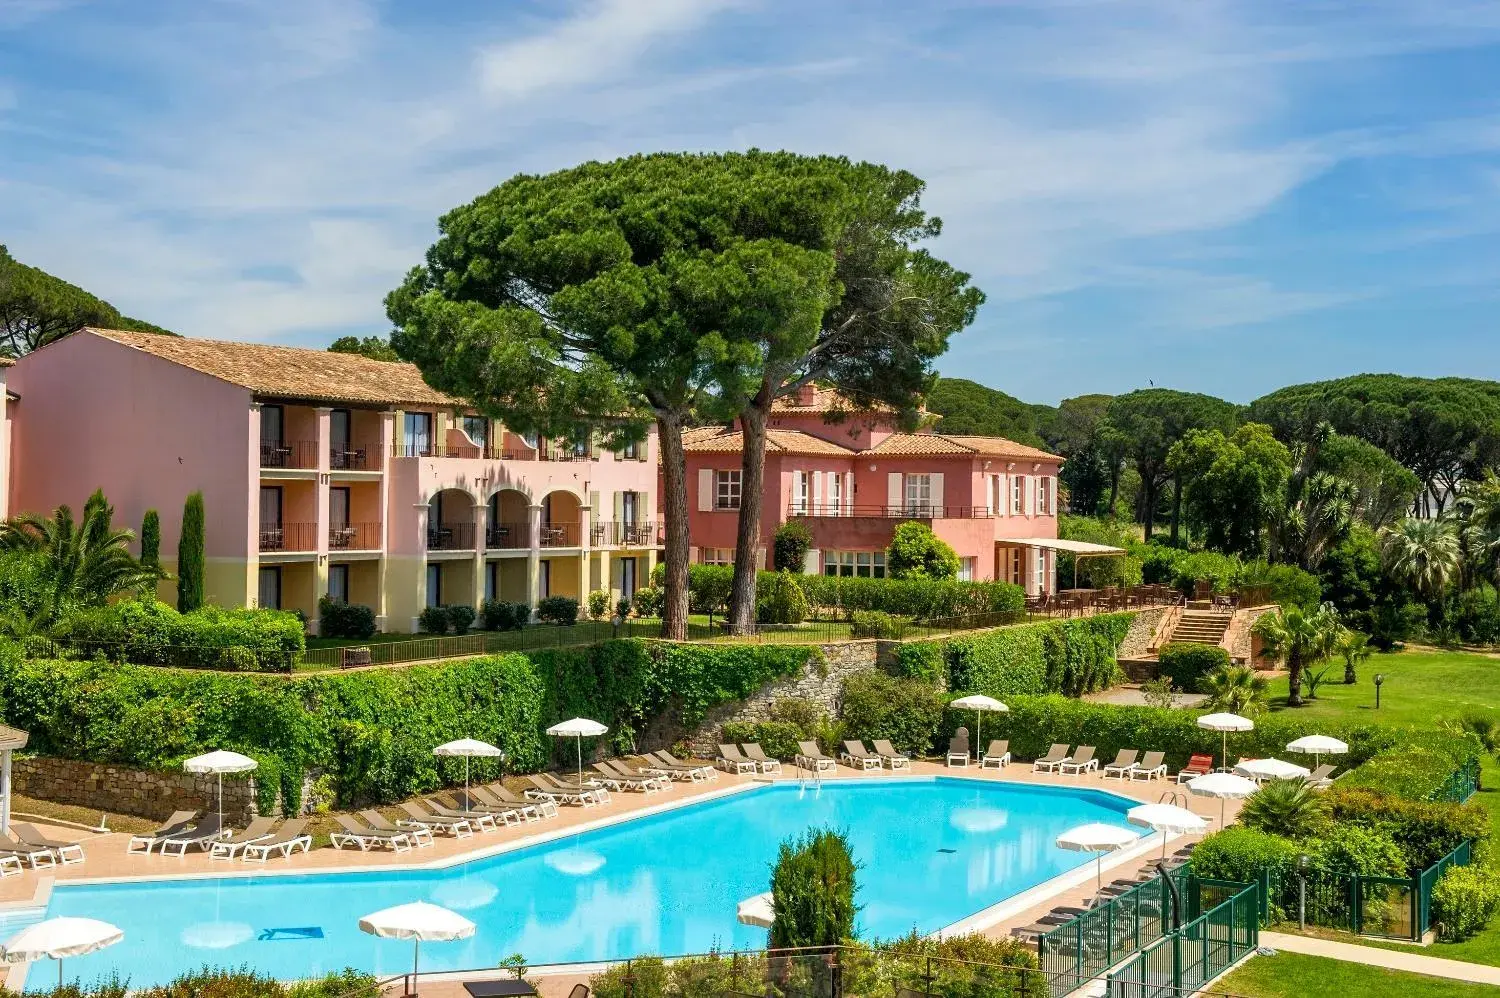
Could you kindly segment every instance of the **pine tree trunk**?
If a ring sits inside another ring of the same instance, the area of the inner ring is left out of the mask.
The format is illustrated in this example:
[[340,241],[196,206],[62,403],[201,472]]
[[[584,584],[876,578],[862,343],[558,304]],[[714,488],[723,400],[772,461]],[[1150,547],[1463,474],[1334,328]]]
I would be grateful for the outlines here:
[[1141,498],[1141,518],[1143,525],[1143,542],[1149,543],[1152,534],[1155,506],[1155,486],[1154,479],[1147,475],[1142,475]]
[[1173,546],[1178,545],[1181,508],[1182,504],[1182,484],[1180,476],[1174,476],[1173,505],[1170,524],[1170,539]]
[[1304,703],[1301,690],[1303,669],[1303,663],[1300,654],[1293,653],[1288,655],[1289,688],[1288,707],[1300,707]]
[[742,482],[740,507],[738,515],[734,570],[729,605],[729,626],[732,633],[747,633],[753,630],[756,613],[756,585],[758,566],[758,551],[761,541],[761,522],[764,499],[764,475],[766,430],[772,398],[770,383],[766,382],[750,405],[740,415],[742,438]]
[[685,453],[683,447],[681,417],[675,414],[667,415],[658,413],[657,422],[663,477],[663,507],[665,519],[665,572],[662,614],[662,637],[671,640],[685,640],[687,635],[688,598],[689,533]]

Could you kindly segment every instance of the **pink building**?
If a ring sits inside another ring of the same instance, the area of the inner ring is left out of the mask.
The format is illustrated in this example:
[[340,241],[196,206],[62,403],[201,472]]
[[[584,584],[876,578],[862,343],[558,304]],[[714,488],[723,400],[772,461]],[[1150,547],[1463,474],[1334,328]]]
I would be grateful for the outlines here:
[[[1058,456],[1001,438],[899,431],[891,420],[870,414],[830,423],[828,416],[836,401],[834,394],[809,387],[775,406],[768,429],[762,537],[767,547],[779,525],[795,517],[810,526],[814,542],[804,572],[883,577],[886,551],[895,525],[910,519],[926,523],[959,554],[963,577],[976,580],[1000,579],[1024,585],[1029,593],[1054,592]],[[691,430],[686,441],[693,558],[700,563],[732,563],[740,495],[741,432],[729,426]],[[760,562],[769,561],[763,547]]]
[[373,607],[382,630],[412,631],[422,607],[497,598],[533,604],[547,594],[582,598],[596,588],[627,595],[644,583],[656,559],[656,438],[621,452],[522,437],[428,386],[414,366],[304,349],[87,328],[20,359],[7,374],[16,394],[12,460],[23,472],[10,483],[11,510],[46,511],[65,503],[77,509],[97,487],[115,504],[118,522],[137,527],[148,507],[161,513],[163,567],[174,572],[182,503],[196,489],[206,497],[206,596],[225,606],[273,606],[304,611],[315,629],[317,601],[324,594]]

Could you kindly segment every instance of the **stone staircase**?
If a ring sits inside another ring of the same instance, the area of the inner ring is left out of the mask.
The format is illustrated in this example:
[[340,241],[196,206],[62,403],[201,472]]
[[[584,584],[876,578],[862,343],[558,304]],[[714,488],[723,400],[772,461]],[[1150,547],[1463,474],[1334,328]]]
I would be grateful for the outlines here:
[[1187,642],[1218,646],[1223,641],[1233,616],[1233,612],[1198,609],[1190,608],[1183,612],[1165,643],[1180,643]]

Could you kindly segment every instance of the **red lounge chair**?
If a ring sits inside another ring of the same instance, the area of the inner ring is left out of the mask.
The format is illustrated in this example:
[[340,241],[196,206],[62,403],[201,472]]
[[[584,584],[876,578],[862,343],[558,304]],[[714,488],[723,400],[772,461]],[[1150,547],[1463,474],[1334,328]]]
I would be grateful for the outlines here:
[[1208,754],[1193,754],[1187,766],[1180,770],[1177,776],[1177,782],[1181,783],[1196,777],[1213,773],[1213,757]]

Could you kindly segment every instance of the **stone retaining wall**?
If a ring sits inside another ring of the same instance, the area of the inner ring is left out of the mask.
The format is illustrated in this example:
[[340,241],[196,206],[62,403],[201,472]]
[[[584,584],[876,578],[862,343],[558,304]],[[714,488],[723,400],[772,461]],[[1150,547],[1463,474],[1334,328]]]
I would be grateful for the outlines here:
[[1149,658],[1153,652],[1154,637],[1159,625],[1172,607],[1152,607],[1136,611],[1130,623],[1128,631],[1117,652],[1117,658],[1121,660],[1131,660]]
[[[210,775],[199,775],[178,771],[160,771],[47,757],[15,758],[13,768],[15,792],[34,798],[93,809],[110,814],[127,814],[161,821],[177,810],[211,811],[217,808],[217,777]],[[256,814],[254,775],[225,775],[223,783],[225,820],[240,825]]]

